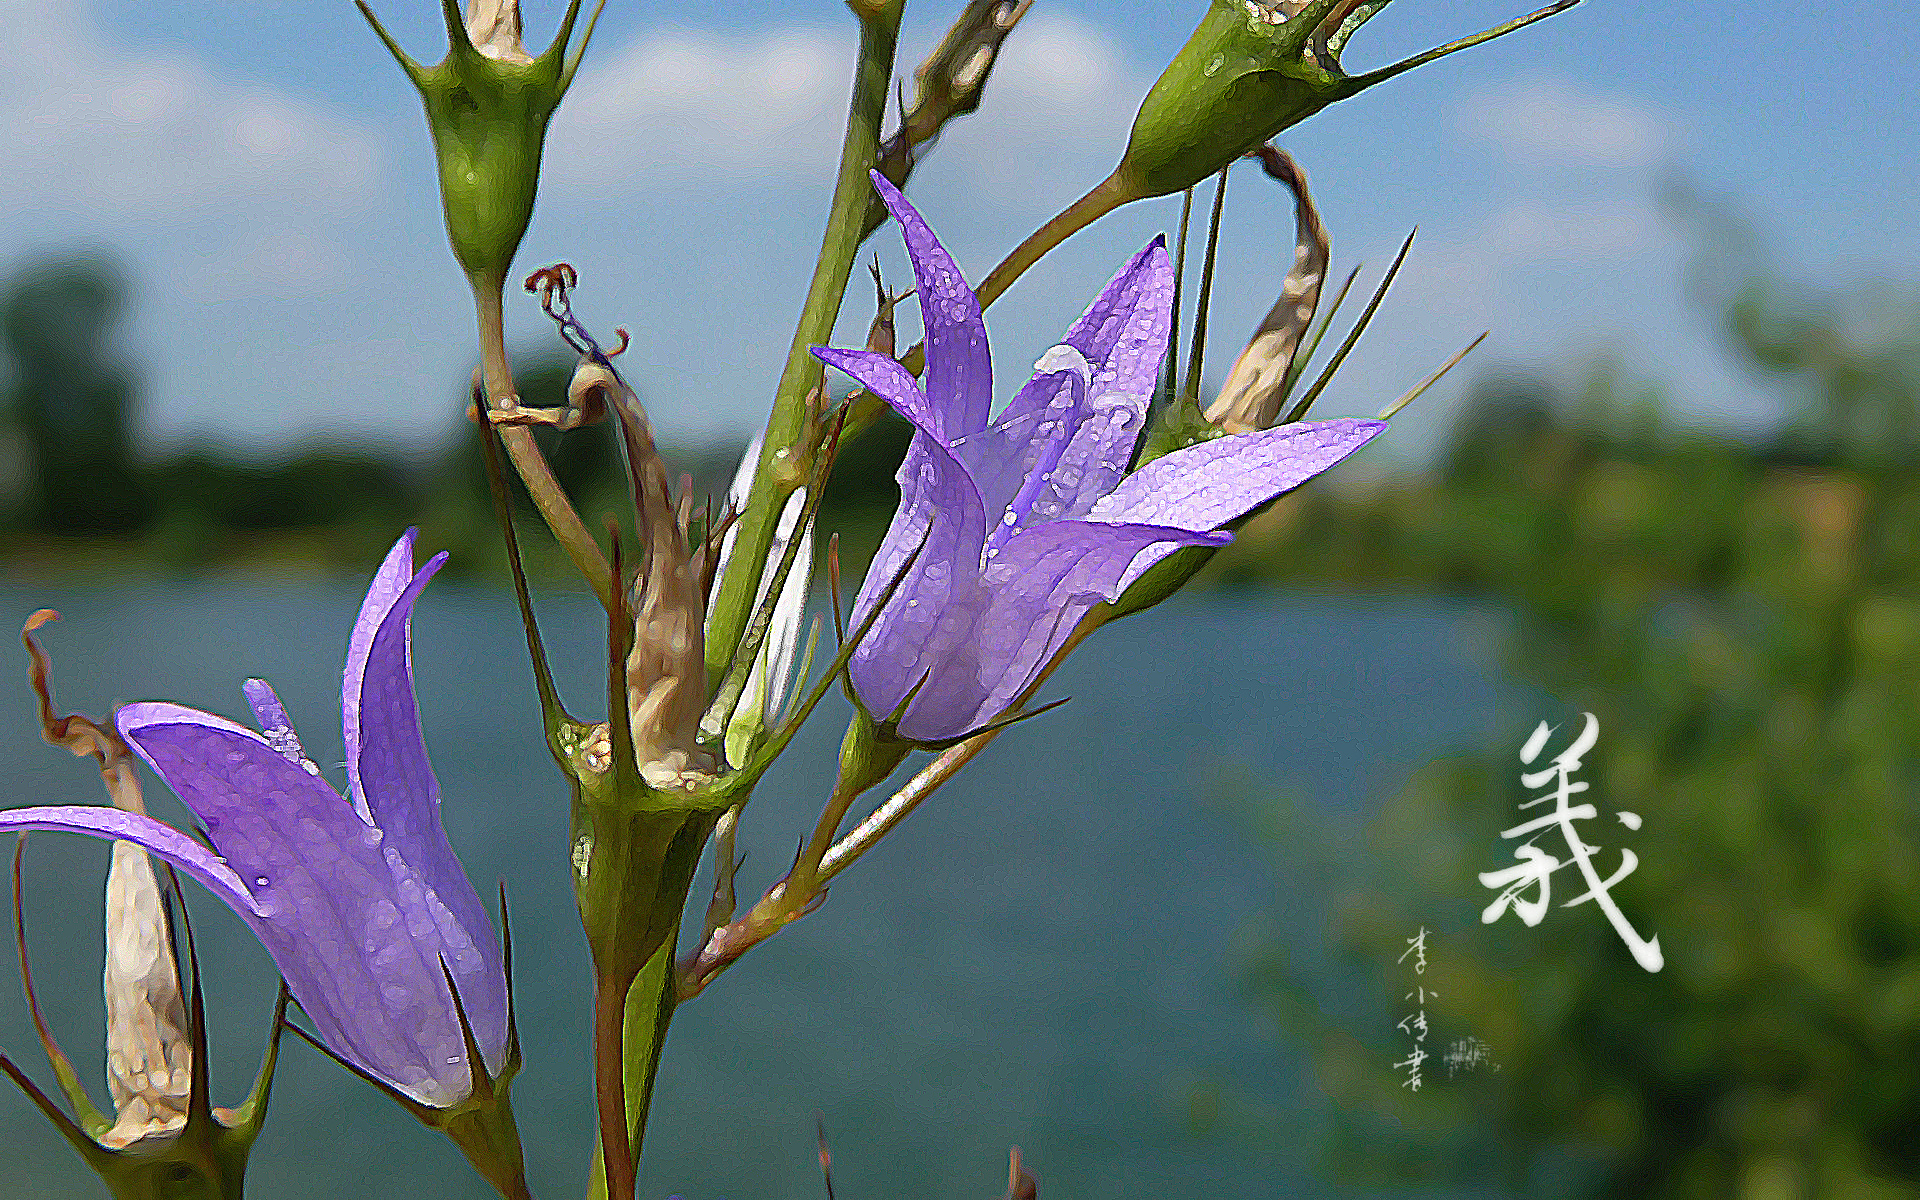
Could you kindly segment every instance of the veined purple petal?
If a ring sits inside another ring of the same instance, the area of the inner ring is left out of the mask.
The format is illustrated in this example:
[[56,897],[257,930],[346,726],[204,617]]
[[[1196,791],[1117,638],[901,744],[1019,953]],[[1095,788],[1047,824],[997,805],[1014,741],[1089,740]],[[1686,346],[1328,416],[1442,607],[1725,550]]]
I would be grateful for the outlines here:
[[361,724],[358,714],[362,679],[374,636],[387,612],[404,592],[414,576],[413,553],[417,530],[410,527],[394,544],[373,578],[350,636],[342,687],[343,733],[350,780],[349,795],[363,816],[371,822],[372,816],[365,806],[357,778]]
[[935,431],[946,444],[986,426],[991,405],[992,373],[988,344],[979,302],[952,258],[905,196],[877,171],[871,171],[872,184],[899,225],[916,278],[917,295],[923,319],[926,351],[926,394],[937,415]]
[[253,926],[261,921],[252,894],[223,858],[184,833],[150,817],[104,806],[64,805],[0,810],[0,832],[46,831],[84,834],[105,839],[131,841],[198,881]]
[[283,705],[269,684],[260,679],[249,679],[242,686],[243,693],[253,711],[267,743],[292,763],[304,766],[308,761]]
[[896,709],[953,638],[970,627],[970,614],[980,605],[979,572],[986,535],[986,516],[970,478],[946,448],[924,431],[915,434],[897,477],[902,501],[870,567],[852,612],[857,626],[919,546],[924,545],[912,569],[850,661],[850,673],[857,693],[869,711],[884,717]]
[[436,956],[444,954],[466,997],[485,970],[500,974],[497,951],[489,969],[466,946],[448,944],[441,931],[456,924],[434,894],[383,837],[309,768],[289,761],[257,734],[233,722],[174,704],[146,703],[124,706],[115,717],[121,735],[205,824],[209,839],[253,901],[254,927],[322,1041],[370,1073],[430,1104],[452,1104],[470,1088],[463,1043]]
[[1022,531],[996,553],[987,569],[984,588],[988,597],[969,636],[950,646],[898,726],[903,736],[932,741],[956,736],[990,722],[1020,695],[1097,601],[1117,599],[1132,561],[1144,552],[1163,546],[1169,551],[1184,545],[1221,544],[1231,539],[1229,534],[1181,530],[1161,526],[1059,521]]
[[[1024,521],[1082,518],[1123,476],[1140,432],[1164,359],[1172,318],[1173,273],[1161,237],[1136,254],[1111,280],[1060,343],[1082,353],[1091,368],[1086,406],[1064,455]],[[990,428],[956,446],[956,451],[976,480],[991,512],[1008,504],[1037,465],[1047,423],[1061,418],[1071,402],[1063,381],[1053,372],[1038,369]]]
[[[1128,261],[1113,277],[1060,341],[1080,351],[1095,368],[1090,390],[1094,394],[1115,393],[1137,399],[1140,407],[1135,414],[1134,436],[1160,376],[1172,323],[1173,272],[1162,235],[1156,238]],[[1041,397],[1028,397],[1023,390],[1000,415],[1002,420],[1021,415]]]
[[941,419],[910,372],[890,355],[869,351],[816,346],[810,351],[820,361],[847,374],[919,428],[928,431],[943,441],[949,440],[941,433]]
[[360,734],[357,759],[349,759],[349,777],[384,838],[385,853],[398,856],[428,889],[419,905],[436,923],[441,949],[460,986],[464,1004],[480,1045],[488,1052],[490,1070],[502,1064],[490,1055],[505,1046],[507,1015],[504,974],[495,946],[491,920],[449,843],[440,817],[440,796],[422,733],[410,662],[410,617],[418,596],[447,559],[445,552],[429,559],[387,611],[374,634],[365,659],[358,713]]
[[1091,519],[1116,522],[1147,522],[1194,530],[1215,529],[1330,468],[1360,448],[1386,427],[1383,421],[1344,418],[1320,422],[1287,424],[1266,430],[1223,437],[1177,450],[1142,467],[1092,506]]

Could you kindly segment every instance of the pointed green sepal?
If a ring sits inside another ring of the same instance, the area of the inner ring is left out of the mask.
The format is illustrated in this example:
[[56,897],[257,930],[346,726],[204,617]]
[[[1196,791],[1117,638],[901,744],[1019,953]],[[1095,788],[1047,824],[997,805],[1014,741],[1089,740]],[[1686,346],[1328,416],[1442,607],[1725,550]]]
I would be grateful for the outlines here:
[[1570,7],[1578,0],[1565,0],[1502,25],[1371,72],[1351,76],[1342,69],[1339,58],[1353,32],[1386,6],[1386,0],[1310,0],[1213,0],[1196,31],[1160,77],[1141,105],[1115,183],[1131,199],[1166,195],[1193,186],[1287,128],[1335,102],[1404,71],[1505,34]]
[[[12,872],[13,911],[17,953],[29,1014],[59,1087],[73,1108],[79,1129],[91,1140],[96,1140],[105,1134],[114,1122],[95,1107],[67,1057],[60,1049],[37,1001],[29,958],[24,916],[22,878],[24,853],[28,834],[22,833],[17,836]],[[9,1072],[18,1083],[25,1079],[10,1068]],[[22,1088],[31,1086],[22,1081]]]
[[339,1066],[381,1092],[428,1128],[441,1132],[460,1149],[476,1172],[508,1200],[529,1200],[517,1127],[509,1102],[510,1083],[518,1067],[518,1054],[510,1054],[499,1076],[489,1074],[465,1013],[464,1006],[449,974],[448,983],[474,1077],[474,1088],[466,1098],[446,1108],[425,1104],[391,1086],[339,1054],[297,1024],[285,1021],[285,1028]]
[[496,0],[498,34],[477,46],[454,0],[442,0],[450,48],[441,62],[428,68],[413,60],[381,25],[365,0],[357,0],[359,9],[421,95],[436,152],[446,225],[456,258],[473,282],[497,288],[504,280],[532,215],[547,126],[577,72],[599,10],[577,46],[569,47],[581,0],[572,0],[553,44],[536,57],[520,46],[517,0]]
[[[275,1010],[274,1025],[259,1074],[248,1100],[236,1110],[214,1109],[209,1098],[204,1004],[195,954],[177,879],[171,883],[186,934],[187,968],[179,983],[190,1004],[189,1035],[192,1080],[186,1119],[181,1127],[121,1144],[114,1142],[109,1125],[86,1129],[66,1114],[7,1057],[0,1054],[0,1070],[12,1079],[99,1176],[116,1200],[242,1200],[248,1156],[264,1122],[286,1003],[284,986]],[[84,1100],[84,1089],[75,1105],[89,1126],[106,1120]]]

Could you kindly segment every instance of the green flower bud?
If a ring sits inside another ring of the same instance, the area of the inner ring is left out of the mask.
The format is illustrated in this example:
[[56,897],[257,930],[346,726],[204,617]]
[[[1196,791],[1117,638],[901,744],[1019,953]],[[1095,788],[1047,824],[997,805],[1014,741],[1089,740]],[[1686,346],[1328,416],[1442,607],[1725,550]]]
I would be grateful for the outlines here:
[[1221,170],[1237,158],[1332,103],[1414,67],[1502,35],[1570,7],[1578,0],[1561,0],[1540,11],[1383,68],[1355,76],[1343,72],[1339,57],[1352,34],[1391,0],[1213,0],[1198,28],[1144,99],[1115,180],[1132,199],[1180,192]]
[[471,0],[464,23],[454,0],[441,0],[449,37],[449,53],[439,64],[427,68],[411,59],[377,21],[365,0],[357,0],[360,10],[421,94],[437,156],[444,215],[455,256],[470,278],[497,286],[504,280],[531,217],[547,126],[575,75],[599,15],[598,8],[577,48],[567,49],[582,0],[572,0],[551,46],[535,58],[521,45],[518,0]]

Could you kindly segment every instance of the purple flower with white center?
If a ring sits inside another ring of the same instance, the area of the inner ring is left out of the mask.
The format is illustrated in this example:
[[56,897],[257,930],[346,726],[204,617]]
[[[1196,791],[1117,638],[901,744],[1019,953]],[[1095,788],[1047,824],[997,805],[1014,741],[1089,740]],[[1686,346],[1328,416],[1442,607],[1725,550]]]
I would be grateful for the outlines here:
[[880,353],[819,347],[813,353],[885,400],[917,429],[898,474],[902,502],[855,601],[854,620],[861,621],[919,548],[901,584],[850,661],[851,679],[864,706],[880,719],[896,715],[899,736],[928,743],[954,739],[991,722],[1025,691],[1095,603],[1114,600],[1149,568],[1183,546],[1218,546],[1232,540],[1220,527],[1339,462],[1385,428],[1379,420],[1337,419],[1232,435],[1174,451],[1126,475],[1162,363],[1172,319],[1173,271],[1158,237],[1121,269],[993,423],[989,421],[993,372],[979,302],[947,252],[900,192],[875,172],[873,183],[899,225],[913,266],[925,329],[925,389],[896,360]]
[[440,819],[438,787],[426,755],[411,676],[409,620],[413,604],[447,556],[438,554],[416,573],[411,529],[394,546],[374,578],[350,637],[342,695],[349,796],[343,799],[308,760],[277,697],[263,680],[248,680],[243,689],[262,731],[185,706],[161,702],[129,704],[116,712],[118,732],[202,822],[211,850],[186,834],[144,815],[96,806],[53,806],[0,811],[0,830],[68,831],[133,842],[196,879],[235,910],[267,948],[320,1040],[343,1059],[410,1099],[434,1108],[454,1107],[471,1093],[473,1076],[446,974],[450,972],[490,1077],[498,1074],[508,1058],[508,999],[503,960],[487,913],[448,844]]

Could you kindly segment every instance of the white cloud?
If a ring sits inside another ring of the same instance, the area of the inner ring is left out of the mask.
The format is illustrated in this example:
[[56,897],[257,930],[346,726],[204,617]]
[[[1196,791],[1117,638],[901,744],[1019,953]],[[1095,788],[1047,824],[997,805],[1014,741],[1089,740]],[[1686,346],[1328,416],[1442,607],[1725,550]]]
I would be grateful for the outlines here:
[[1649,204],[1639,200],[1598,197],[1586,202],[1552,204],[1534,200],[1514,201],[1492,216],[1485,227],[1484,242],[1497,256],[1516,263],[1578,263],[1629,255],[1670,244],[1673,235]]
[[[617,187],[670,188],[697,182],[708,192],[778,180],[819,180],[832,172],[843,128],[856,42],[844,33],[797,27],[737,34],[683,29],[655,32],[617,53],[590,60],[556,120],[549,138],[548,177],[558,188],[577,193]],[[1068,16],[1041,14],[1028,17],[1012,34],[989,82],[982,109],[949,127],[941,155],[998,178],[1014,165],[1041,170],[1096,145],[1101,157],[1115,157],[1143,87],[1114,41],[1090,23]],[[927,48],[908,48],[901,52],[896,75],[908,79]]]
[[749,35],[680,30],[652,34],[619,53],[591,60],[571,91],[549,134],[548,177],[560,188],[580,190],[618,186],[664,186],[700,182],[704,188],[727,182],[810,176],[832,168],[849,91],[847,68],[853,53],[852,39],[815,30],[796,29]]
[[108,45],[93,25],[86,6],[73,0],[14,0],[0,4],[0,17],[12,42],[7,73],[0,77],[0,155],[10,166],[6,206],[14,211],[49,206],[70,212],[149,220],[231,216],[278,203],[289,210],[335,212],[363,207],[377,165],[376,147],[366,132],[317,108],[265,88],[227,83],[189,59],[134,53]]
[[1537,162],[1633,169],[1655,166],[1681,144],[1679,125],[1672,115],[1655,106],[1625,97],[1601,93],[1568,81],[1538,80],[1489,90],[1466,100],[1461,111],[1463,128],[1488,141],[1512,157]]

